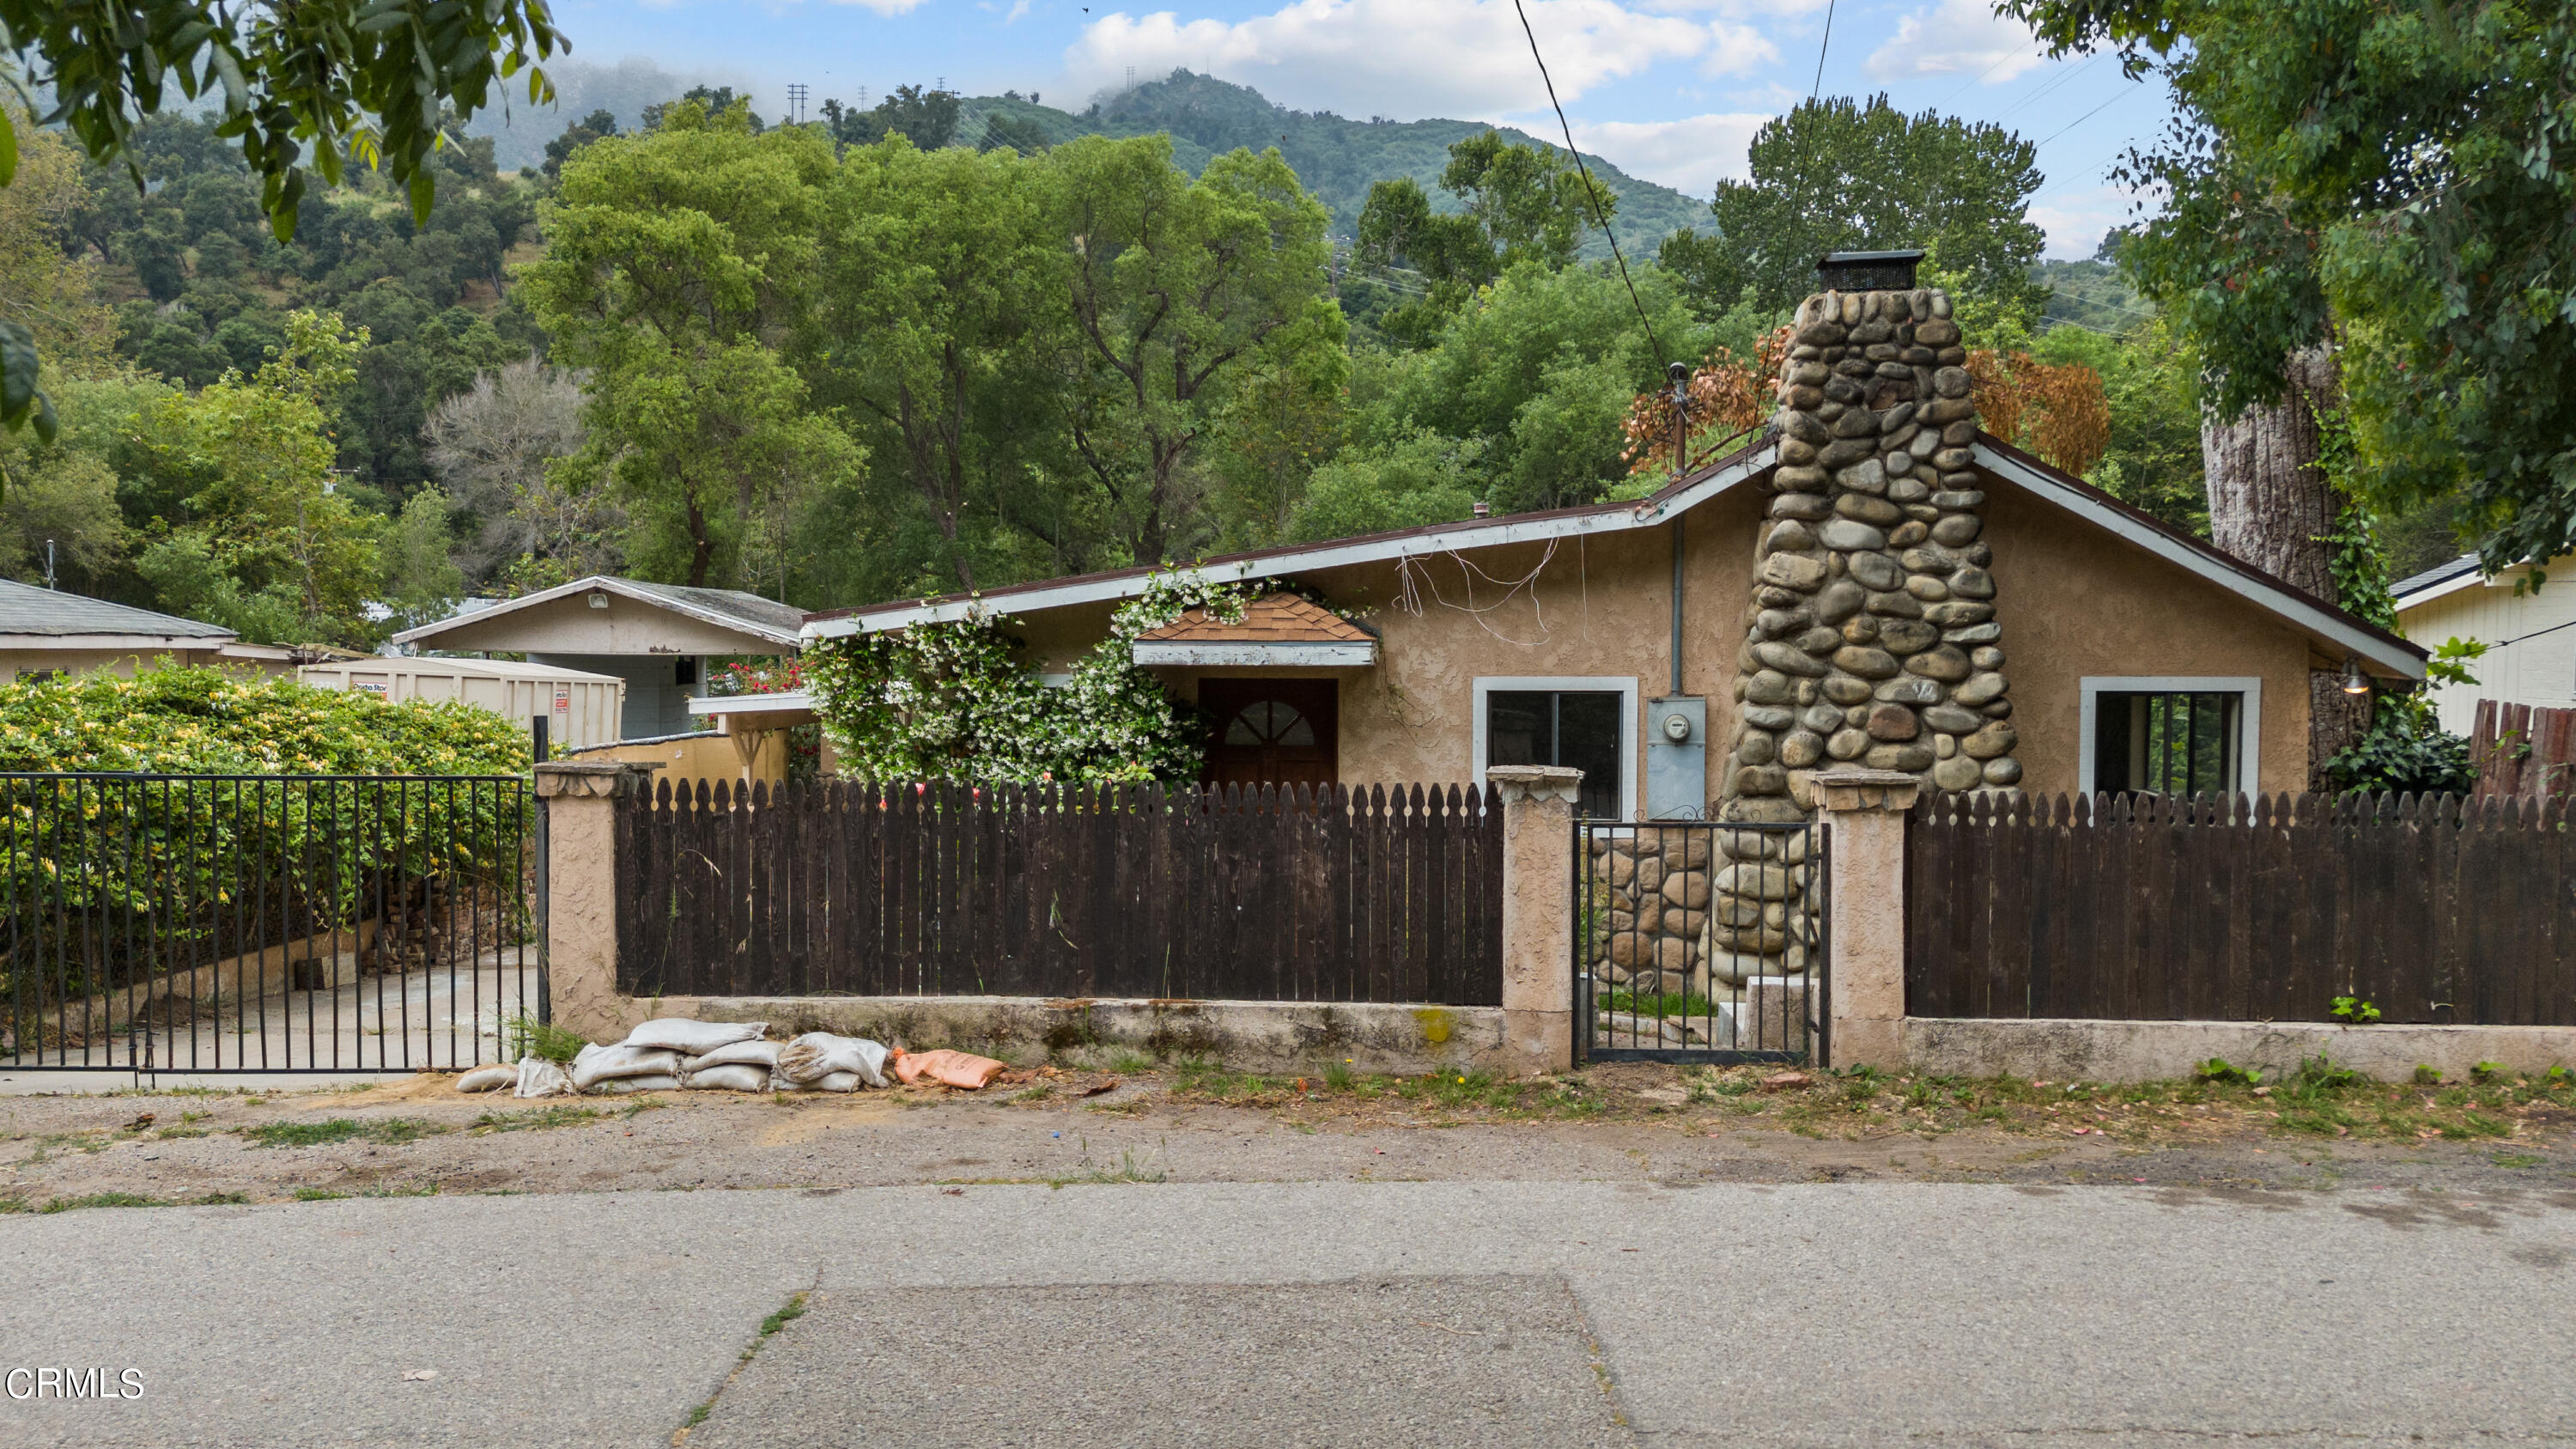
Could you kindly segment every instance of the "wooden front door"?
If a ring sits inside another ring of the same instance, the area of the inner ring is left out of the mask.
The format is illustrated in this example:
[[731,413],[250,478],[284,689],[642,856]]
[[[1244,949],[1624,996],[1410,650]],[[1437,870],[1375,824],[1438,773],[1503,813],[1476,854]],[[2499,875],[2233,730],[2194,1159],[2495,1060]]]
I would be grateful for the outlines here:
[[1213,721],[1203,777],[1212,784],[1302,783],[1322,786],[1338,779],[1337,738],[1337,680],[1288,677],[1284,679],[1208,679],[1200,682],[1199,703]]

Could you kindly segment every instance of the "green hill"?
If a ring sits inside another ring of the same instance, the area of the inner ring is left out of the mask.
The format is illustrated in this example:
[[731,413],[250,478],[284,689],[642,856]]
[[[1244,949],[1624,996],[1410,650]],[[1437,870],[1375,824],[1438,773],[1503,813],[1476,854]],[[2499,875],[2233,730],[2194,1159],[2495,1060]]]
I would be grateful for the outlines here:
[[[965,100],[957,139],[970,144],[981,140],[991,116],[1036,124],[1051,144],[1089,133],[1122,137],[1166,131],[1173,137],[1176,162],[1195,173],[1213,156],[1236,148],[1278,148],[1304,182],[1332,211],[1337,234],[1351,232],[1372,182],[1412,175],[1436,201],[1448,200],[1437,184],[1451,144],[1488,129],[1480,123],[1441,119],[1404,122],[1347,119],[1329,112],[1292,111],[1274,104],[1253,89],[1178,69],[1165,79],[1140,85],[1077,114],[1013,97],[976,97]],[[1663,236],[1707,219],[1707,202],[1631,176],[1588,154],[1586,164],[1620,199],[1613,223],[1630,256],[1650,255]],[[1507,139],[1561,151],[1561,146],[1510,128],[1499,128]],[[1591,232],[1583,255],[1607,257],[1608,251],[1596,228]]]

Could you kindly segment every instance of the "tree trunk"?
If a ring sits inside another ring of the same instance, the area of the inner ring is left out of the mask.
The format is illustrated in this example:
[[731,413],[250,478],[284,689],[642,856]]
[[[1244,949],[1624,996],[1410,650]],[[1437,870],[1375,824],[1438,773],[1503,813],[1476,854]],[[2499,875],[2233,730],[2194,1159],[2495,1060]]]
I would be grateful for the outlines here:
[[[2343,502],[2319,464],[2322,440],[2317,415],[2337,407],[2337,370],[2331,353],[2321,347],[2294,352],[2287,361],[2288,393],[2276,404],[2250,409],[2233,423],[2204,418],[2202,444],[2213,542],[2221,549],[2322,600],[2340,604],[2331,571],[2332,544],[2328,542]],[[2322,762],[2359,738],[2368,723],[2367,698],[2343,694],[2340,669],[2312,671],[2308,789],[2331,789]]]

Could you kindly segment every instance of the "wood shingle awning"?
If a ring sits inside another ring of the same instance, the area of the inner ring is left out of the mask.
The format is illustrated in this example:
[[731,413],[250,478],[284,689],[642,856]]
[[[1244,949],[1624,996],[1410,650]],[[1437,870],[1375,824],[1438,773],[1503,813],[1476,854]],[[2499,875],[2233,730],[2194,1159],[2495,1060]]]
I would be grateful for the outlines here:
[[1173,622],[1140,635],[1131,646],[1131,659],[1140,666],[1224,666],[1367,667],[1376,664],[1378,641],[1373,635],[1319,605],[1291,593],[1275,592],[1248,603],[1240,621],[1211,618],[1205,609],[1193,607]]

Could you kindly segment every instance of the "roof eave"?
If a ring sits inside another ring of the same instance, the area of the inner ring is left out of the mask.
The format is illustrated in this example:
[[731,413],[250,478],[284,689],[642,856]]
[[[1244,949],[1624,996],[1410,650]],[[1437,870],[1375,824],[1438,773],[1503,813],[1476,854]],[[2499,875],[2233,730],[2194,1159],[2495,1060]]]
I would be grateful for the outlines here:
[[443,632],[580,593],[602,591],[651,607],[664,609],[711,625],[794,649],[802,643],[801,634],[641,591],[612,576],[589,576],[542,591],[397,633],[388,642],[408,645],[430,639]]

